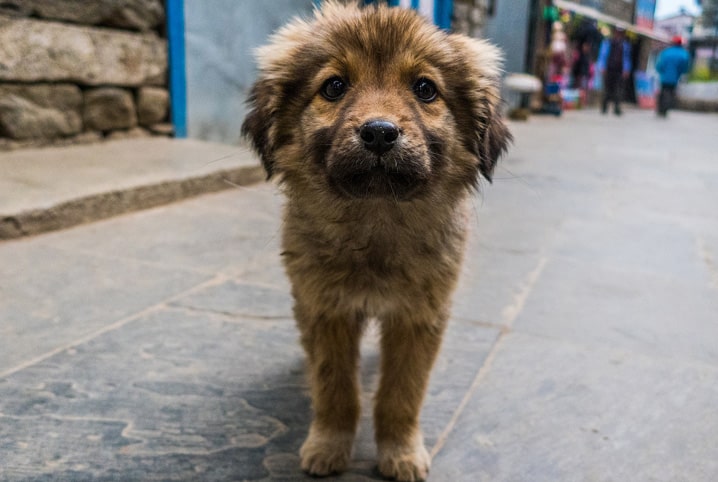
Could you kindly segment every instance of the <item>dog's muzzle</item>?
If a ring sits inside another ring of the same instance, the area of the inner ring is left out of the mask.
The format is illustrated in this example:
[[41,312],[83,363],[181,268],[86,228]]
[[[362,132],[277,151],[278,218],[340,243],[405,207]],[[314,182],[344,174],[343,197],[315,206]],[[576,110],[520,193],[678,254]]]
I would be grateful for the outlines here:
[[428,177],[426,165],[420,154],[406,147],[401,129],[395,124],[383,119],[372,119],[361,125],[356,131],[355,142],[334,154],[328,165],[328,172],[330,183],[341,196],[361,199],[383,197],[401,201],[409,200],[420,192]]

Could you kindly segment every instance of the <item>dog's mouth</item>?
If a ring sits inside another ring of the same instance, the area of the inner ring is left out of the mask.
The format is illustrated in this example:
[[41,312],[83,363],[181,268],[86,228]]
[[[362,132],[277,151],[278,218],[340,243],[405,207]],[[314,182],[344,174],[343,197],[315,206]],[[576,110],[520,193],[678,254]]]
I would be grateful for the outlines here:
[[359,161],[339,163],[329,170],[329,182],[341,195],[356,199],[379,198],[387,198],[399,201],[406,201],[412,199],[421,192],[421,188],[426,182],[426,175],[419,170],[408,168],[387,168],[385,163],[376,158],[371,164]]

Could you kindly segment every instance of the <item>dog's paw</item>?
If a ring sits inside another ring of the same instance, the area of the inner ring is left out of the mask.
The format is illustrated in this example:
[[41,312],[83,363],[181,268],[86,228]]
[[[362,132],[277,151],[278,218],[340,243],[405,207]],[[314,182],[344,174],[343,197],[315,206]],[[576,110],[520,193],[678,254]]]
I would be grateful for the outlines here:
[[418,481],[425,480],[428,475],[431,463],[431,459],[421,440],[408,446],[386,444],[381,447],[379,453],[379,471],[383,476],[401,481]]
[[312,428],[300,451],[301,468],[310,475],[319,476],[325,476],[342,472],[346,470],[349,464],[353,442],[354,434],[330,432],[321,432]]

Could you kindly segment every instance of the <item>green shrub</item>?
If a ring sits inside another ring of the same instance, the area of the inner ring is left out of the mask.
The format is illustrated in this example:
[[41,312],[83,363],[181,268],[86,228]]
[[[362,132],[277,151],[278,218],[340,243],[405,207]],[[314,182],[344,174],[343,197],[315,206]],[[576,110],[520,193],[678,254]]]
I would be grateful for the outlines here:
[[711,69],[706,65],[700,65],[695,67],[688,77],[688,82],[703,82],[718,81],[718,72],[711,71]]

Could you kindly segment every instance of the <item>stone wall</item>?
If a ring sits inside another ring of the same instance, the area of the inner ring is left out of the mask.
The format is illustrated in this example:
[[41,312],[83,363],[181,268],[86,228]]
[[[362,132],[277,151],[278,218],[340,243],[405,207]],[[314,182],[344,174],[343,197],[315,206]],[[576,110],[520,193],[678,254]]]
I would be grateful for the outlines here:
[[86,142],[112,138],[171,134],[171,126],[168,122],[169,98],[167,87],[168,64],[164,5],[162,0],[1,0],[0,5],[0,149],[29,146]]

